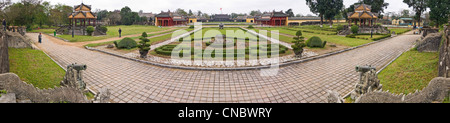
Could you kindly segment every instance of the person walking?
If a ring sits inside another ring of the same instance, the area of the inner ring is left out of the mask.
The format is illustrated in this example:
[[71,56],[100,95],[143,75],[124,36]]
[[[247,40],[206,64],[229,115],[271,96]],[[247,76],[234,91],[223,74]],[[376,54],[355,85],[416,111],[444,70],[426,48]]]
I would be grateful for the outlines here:
[[6,24],[7,26],[6,21],[4,18],[2,23],[4,31],[6,31]]
[[119,38],[121,38],[121,34],[122,32],[121,28],[119,28]]
[[38,40],[39,43],[42,43],[42,35],[43,34],[39,33]]

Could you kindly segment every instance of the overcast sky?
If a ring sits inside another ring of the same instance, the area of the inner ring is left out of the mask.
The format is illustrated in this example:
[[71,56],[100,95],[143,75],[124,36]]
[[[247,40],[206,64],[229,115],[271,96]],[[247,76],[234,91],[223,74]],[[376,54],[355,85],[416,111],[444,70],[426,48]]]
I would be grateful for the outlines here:
[[[187,12],[190,8],[195,13],[198,9],[204,13],[213,14],[217,14],[221,13],[220,8],[223,8],[223,14],[238,13],[248,13],[252,10],[270,11],[274,10],[278,11],[282,10],[285,11],[290,8],[292,8],[294,13],[303,15],[312,14],[306,4],[305,0],[43,0],[48,1],[53,5],[60,3],[72,6],[79,4],[83,2],[88,5],[92,5],[94,10],[99,9],[111,11],[114,10],[119,10],[125,6],[129,6],[133,11],[137,11],[142,10],[145,12],[150,12],[157,13],[161,12],[161,10],[165,11],[169,10],[173,11],[179,8],[185,9]],[[409,7],[401,1],[403,0],[384,0],[390,4],[384,12],[398,12],[402,9],[406,9]],[[359,0],[344,0],[344,5],[347,7]],[[19,0],[11,0],[14,2],[21,1]]]

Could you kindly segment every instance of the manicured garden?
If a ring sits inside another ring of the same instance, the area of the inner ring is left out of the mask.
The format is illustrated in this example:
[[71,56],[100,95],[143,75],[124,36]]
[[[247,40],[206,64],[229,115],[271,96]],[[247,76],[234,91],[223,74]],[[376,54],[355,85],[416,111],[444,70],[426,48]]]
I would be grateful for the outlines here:
[[[217,28],[204,28],[201,32],[199,31],[190,35],[191,42],[183,42],[183,37],[179,41],[181,42],[175,42],[171,44],[160,47],[151,52],[150,54],[156,55],[164,57],[170,57],[172,54],[172,52],[179,53],[179,56],[182,57],[183,53],[182,49],[186,50],[190,49],[190,53],[186,53],[193,58],[202,58],[204,59],[209,58],[224,57],[231,56],[235,58],[243,58],[247,59],[252,58],[260,58],[259,54],[268,54],[268,57],[271,57],[279,51],[278,55],[284,55],[292,53],[288,48],[281,45],[277,45],[273,46],[270,42],[259,42],[258,37],[247,33],[247,35],[241,35],[227,34],[226,31],[233,31],[233,32],[241,30],[241,31],[246,32],[239,28],[225,28],[221,30]],[[215,40],[217,35],[225,35],[226,39],[222,42],[217,41],[220,39]],[[194,44],[202,44],[203,47],[200,49],[194,49]],[[237,40],[244,40],[245,42],[238,43]],[[196,35],[200,35],[203,37],[193,37]],[[273,50],[272,47],[279,47]]]
[[57,37],[65,39],[70,41],[71,42],[75,42],[94,41],[99,40],[116,37],[119,37],[119,31],[118,33],[119,27],[122,31],[122,36],[133,35],[141,34],[143,32],[151,33],[152,32],[164,31],[169,29],[171,28],[161,28],[156,26],[152,26],[132,25],[128,26],[122,25],[118,26],[108,26],[107,28],[108,30],[106,34],[108,35],[100,36],[78,36],[78,35],[73,38],[72,39],[72,35],[57,35]]
[[[279,33],[295,36],[295,33],[300,30],[305,38],[308,39],[315,36],[320,38],[324,41],[330,42],[336,44],[342,45],[350,47],[353,47],[365,44],[372,42],[372,40],[361,39],[355,38],[350,38],[343,36],[336,35],[336,32],[333,32],[334,28],[326,28],[328,27],[320,28],[321,27],[314,28],[317,26],[302,26],[298,27],[286,27],[266,28],[262,28],[260,29],[269,30],[279,30]],[[294,40],[290,37],[280,35],[280,41],[288,42],[289,43],[293,43]]]
[[56,86],[60,86],[60,82],[62,81],[65,74],[65,71],[49,58],[46,54],[39,50],[27,49],[22,49],[8,48],[10,64],[10,72],[17,74],[22,80],[33,85],[38,88],[44,89],[45,88],[52,88]]

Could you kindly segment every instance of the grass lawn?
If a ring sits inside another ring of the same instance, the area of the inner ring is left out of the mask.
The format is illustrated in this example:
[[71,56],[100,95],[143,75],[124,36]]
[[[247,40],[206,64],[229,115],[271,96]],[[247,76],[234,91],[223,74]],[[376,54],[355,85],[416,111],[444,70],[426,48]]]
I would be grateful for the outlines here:
[[343,45],[346,46],[353,47],[365,44],[372,42],[371,40],[358,39],[354,38],[348,38],[344,36],[332,35],[327,35],[312,33],[302,32],[304,37],[308,39],[314,36],[320,37],[322,40],[323,41],[331,42],[337,44]]
[[8,48],[10,64],[10,72],[17,74],[22,80],[35,86],[41,89],[48,88],[52,88],[56,86],[60,86],[60,81],[62,81],[65,74],[65,71],[61,68],[54,62],[45,54],[41,50],[26,49],[22,49]]
[[[251,39],[257,39],[257,37],[251,34],[247,33],[247,35],[239,35],[227,34],[227,31],[231,31],[235,32],[239,30],[240,30],[244,32],[246,31],[239,29],[241,28],[229,28],[225,27],[225,28],[221,30],[218,28],[204,27],[206,28],[203,28],[201,33],[203,39],[204,38],[208,38],[215,37],[217,35],[223,34],[227,36],[228,37],[234,37],[243,38],[247,37]],[[196,35],[200,33],[200,31],[199,31],[190,36],[192,37],[190,38],[195,38],[197,39],[199,37],[193,37]]]
[[439,55],[438,53],[421,53],[416,50],[412,50],[404,53],[396,60],[378,75],[380,80],[383,85],[383,90],[388,90],[393,93],[402,93],[406,94],[415,92],[415,90],[421,90],[428,85],[431,80],[437,76],[438,61]]
[[383,37],[385,35],[375,35],[375,33],[371,39],[371,37],[371,35],[358,35],[354,37],[365,39],[368,39],[374,41],[372,39],[375,38]]
[[[302,31],[303,36],[307,39],[308,39],[314,36],[320,37],[323,41],[325,41],[337,44],[346,46],[353,47],[372,42],[372,40],[359,39],[353,38],[348,38],[344,36],[332,35],[325,35],[329,33],[334,33],[331,31],[326,31],[329,30],[334,30],[334,28],[328,28],[324,27],[322,30],[320,27],[312,26],[299,26],[301,27],[289,28],[285,28],[281,27],[275,28],[263,28],[261,29],[270,30],[279,30],[279,33],[281,33],[295,36],[295,35],[298,30],[302,30]],[[286,42],[290,43],[294,40],[291,38],[286,36],[280,35],[280,40]],[[317,29],[312,31],[324,33],[322,34],[317,33],[305,32],[303,30],[306,29],[311,30],[315,28],[317,28]]]
[[405,33],[412,30],[408,28],[391,28],[389,29],[391,32],[395,31],[397,35],[398,33],[398,35],[401,34]]
[[164,28],[166,27],[161,28],[154,26],[133,25],[128,26],[122,25],[118,26],[108,26],[107,29],[108,27],[107,35],[103,36],[75,36],[73,39],[71,35],[58,35],[56,36],[70,41],[70,42],[74,42],[93,41],[100,40],[110,38],[117,37],[119,36],[118,29],[119,31],[119,27],[122,31],[122,36],[132,35],[137,34],[142,34],[142,32],[146,32],[148,33],[167,30],[170,28]]
[[49,34],[53,35],[53,34],[55,30],[56,29],[41,29],[37,30],[33,30],[28,32],[31,33],[42,33]]

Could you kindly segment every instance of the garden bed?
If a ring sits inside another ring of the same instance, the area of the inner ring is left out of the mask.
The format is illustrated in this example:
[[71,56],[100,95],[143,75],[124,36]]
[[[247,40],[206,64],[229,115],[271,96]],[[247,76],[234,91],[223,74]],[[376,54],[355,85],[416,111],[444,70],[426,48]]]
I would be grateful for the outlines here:
[[[222,43],[218,42],[212,43],[216,41],[215,37],[218,35],[225,35],[227,31],[234,31],[242,30],[239,28],[225,28],[222,30],[218,30],[218,28],[205,28],[200,32],[196,32],[187,37],[191,39],[190,43],[182,42],[183,38],[179,39],[180,42],[175,42],[171,44],[160,47],[154,50],[152,54],[156,54],[161,57],[165,57],[167,58],[171,56],[173,51],[179,52],[180,56],[184,55],[181,49],[190,49],[191,53],[188,54],[191,56],[191,59],[198,58],[203,58],[201,59],[210,58],[216,58],[216,56],[221,57],[232,56],[236,59],[239,58],[243,58],[247,59],[252,58],[260,58],[258,53],[267,54],[269,58],[271,57],[279,51],[279,56],[287,55],[293,53],[288,48],[281,45],[277,45],[274,47],[279,47],[278,49],[274,49],[274,51],[270,52],[272,44],[269,42],[260,42],[258,37],[247,33],[246,35],[236,35],[230,34],[226,35],[226,39]],[[194,44],[202,44],[202,49],[194,49]],[[243,40],[246,42],[239,43],[239,47],[237,41],[239,40]],[[201,32],[202,38],[195,37],[195,35],[200,35]],[[224,48],[222,51],[214,49],[217,48],[219,49]]]

